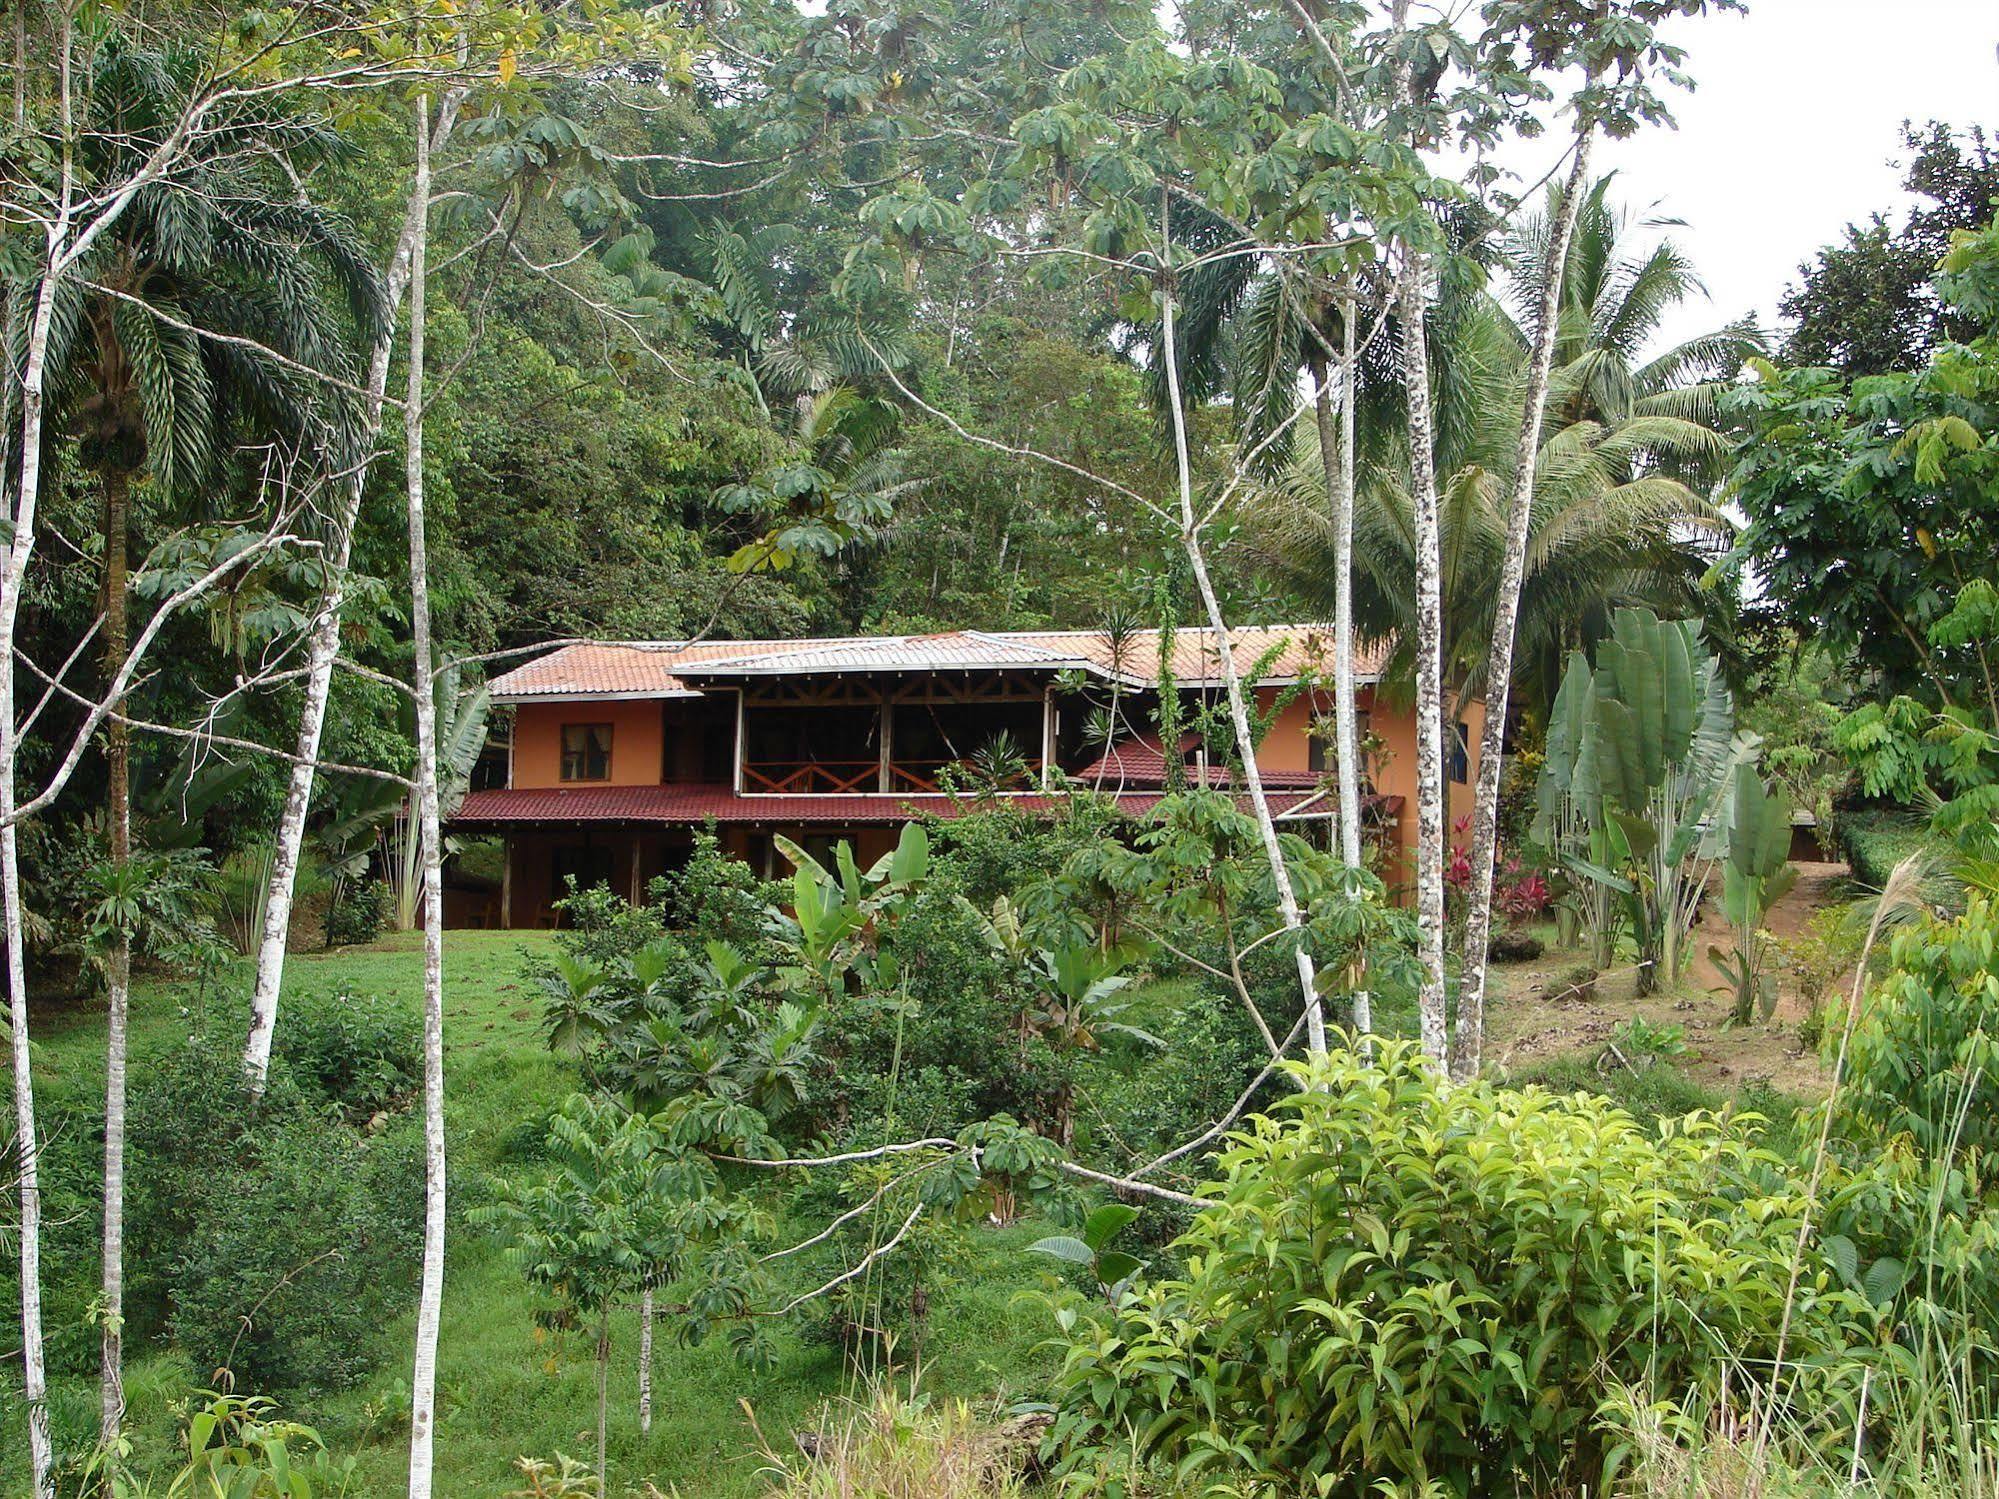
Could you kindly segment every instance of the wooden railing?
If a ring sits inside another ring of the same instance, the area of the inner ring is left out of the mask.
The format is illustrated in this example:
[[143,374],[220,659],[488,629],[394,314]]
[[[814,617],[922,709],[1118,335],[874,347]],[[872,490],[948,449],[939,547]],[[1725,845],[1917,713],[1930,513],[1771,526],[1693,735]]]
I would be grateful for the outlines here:
[[791,761],[744,763],[743,782],[745,791],[786,794],[807,793],[829,794],[877,791],[879,783],[879,761]]
[[[746,762],[743,767],[744,792],[768,794],[833,794],[874,793],[880,790],[880,762],[871,761],[778,761]],[[948,766],[965,764],[954,759],[891,762],[888,783],[891,794],[934,794],[940,791],[939,775]],[[1041,770],[1039,762],[1028,762],[1022,774],[1004,790],[1030,792],[1039,786]]]

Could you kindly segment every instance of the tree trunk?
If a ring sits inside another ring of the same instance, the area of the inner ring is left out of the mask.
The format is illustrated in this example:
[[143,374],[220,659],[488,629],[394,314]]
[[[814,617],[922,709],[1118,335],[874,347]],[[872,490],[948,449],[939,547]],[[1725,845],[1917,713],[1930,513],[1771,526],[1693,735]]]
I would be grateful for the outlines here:
[[[1283,925],[1297,934],[1294,956],[1306,1016],[1308,1047],[1312,1055],[1323,1055],[1326,1048],[1323,1008],[1316,981],[1316,970],[1303,935],[1303,924],[1290,876],[1262,783],[1244,689],[1235,665],[1228,625],[1208,572],[1194,502],[1185,415],[1181,399],[1175,340],[1175,289],[1168,277],[1160,282],[1163,312],[1163,349],[1173,427],[1183,546],[1214,637],[1230,715],[1243,766],[1243,778],[1273,880]],[[1162,218],[1162,258],[1170,245]]]
[[[1356,461],[1354,451],[1357,384],[1356,306],[1351,296],[1342,302],[1343,346],[1337,434],[1330,390],[1321,382],[1315,411],[1324,476],[1334,521],[1336,775],[1342,859],[1350,868],[1359,869],[1363,861],[1356,691],[1353,650],[1352,561]],[[1357,987],[1352,996],[1353,1028],[1363,1050],[1371,1050],[1371,999],[1365,987]]]
[[[277,831],[259,950],[243,1064],[253,1098],[261,1095],[266,1085],[286,956],[295,887],[340,639],[341,614],[353,539],[380,424],[395,337],[394,316],[409,287],[416,241],[427,232],[427,202],[412,192],[385,279],[388,324],[371,352],[363,426],[356,441],[341,511],[325,550],[326,584],[308,644],[308,670],[286,800]],[[464,91],[452,89],[443,100],[431,138],[440,146],[452,131]]]
[[640,1350],[638,1375],[640,1431],[643,1435],[649,1433],[652,1419],[652,1376],[655,1300],[653,1290],[649,1287],[642,1294],[641,1309]]
[[[36,1128],[30,1062],[23,914],[16,828],[18,739],[13,670],[0,670],[0,834],[0,899],[4,908],[20,1215],[19,1273],[22,1310],[22,1397],[27,1413],[33,1494],[39,1499],[53,1495],[39,1265],[40,1247],[39,1143]],[[21,418],[19,483],[11,515],[13,530],[4,578],[0,580],[0,659],[11,662],[21,596],[33,550],[40,477],[47,347],[56,283],[52,270],[43,276],[29,322],[26,355],[18,395]],[[49,262],[53,264],[57,245],[52,235]]]
[[1516,473],[1487,665],[1485,713],[1475,794],[1461,982],[1452,1056],[1452,1075],[1462,1081],[1477,1075],[1482,1059],[1483,1021],[1497,836],[1497,816],[1518,612],[1530,533],[1542,428],[1559,329],[1562,293],[1569,250],[1586,184],[1594,128],[1586,123],[1579,133],[1572,167],[1551,227],[1516,458]]
[[610,1319],[612,1314],[608,1300],[600,1317],[596,1353],[596,1390],[597,1400],[596,1447],[597,1491],[598,1499],[606,1499],[608,1377],[611,1346]]
[[1399,287],[1416,554],[1416,701],[1418,834],[1416,884],[1422,975],[1419,991],[1420,1032],[1424,1052],[1440,1070],[1448,1065],[1444,874],[1447,793],[1442,737],[1442,659],[1441,540],[1427,346],[1428,264],[1422,253],[1409,249]]
[[429,100],[427,94],[417,99],[416,165],[411,202],[419,224],[410,249],[408,396],[404,414],[413,662],[411,675],[417,731],[416,803],[422,852],[424,935],[423,1065],[424,1077],[425,1215],[419,1306],[412,1377],[412,1429],[408,1492],[411,1499],[428,1499],[432,1491],[436,1366],[444,1267],[446,1212],[446,1149],[443,1104],[443,923],[433,654],[428,590],[423,461],[427,218],[430,190]]
[[[108,1462],[114,1462],[124,1403],[122,1380],[122,1250],[127,1074],[127,1034],[130,979],[130,933],[121,924],[113,928],[106,972],[108,1010],[104,1141],[100,1441]],[[127,607],[130,472],[114,461],[104,472],[104,654],[107,683],[116,679],[125,663],[129,632]],[[130,730],[115,716],[106,722],[108,854],[115,881],[128,868],[131,853]]]
[[[1441,729],[1443,635],[1441,529],[1434,452],[1434,425],[1427,350],[1428,260],[1419,247],[1402,245],[1403,264],[1396,287],[1400,315],[1416,568],[1416,703],[1418,848],[1415,876],[1422,976],[1418,992],[1422,1050],[1439,1070],[1448,1069],[1448,997],[1445,952],[1444,866],[1447,807]],[[1390,0],[1395,56],[1391,92],[1392,111],[1402,113],[1410,106],[1412,67],[1406,46],[1410,0]],[[1420,150],[1425,144],[1419,120],[1409,125],[1410,147]]]

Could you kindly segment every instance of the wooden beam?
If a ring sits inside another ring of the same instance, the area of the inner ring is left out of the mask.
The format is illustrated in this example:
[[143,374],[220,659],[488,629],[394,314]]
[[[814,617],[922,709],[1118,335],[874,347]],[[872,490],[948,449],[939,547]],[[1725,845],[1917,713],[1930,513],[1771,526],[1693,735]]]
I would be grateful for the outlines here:
[[746,749],[744,729],[746,695],[740,687],[736,692],[735,741],[732,759],[732,780],[734,793],[741,795],[744,789],[744,772]]
[[878,763],[877,790],[881,795],[893,792],[892,744],[896,694],[891,690],[882,694],[878,710]]
[[[503,858],[501,904],[501,929],[512,930],[513,865],[515,848],[511,834],[503,834]],[[511,786],[511,773],[508,781]]]

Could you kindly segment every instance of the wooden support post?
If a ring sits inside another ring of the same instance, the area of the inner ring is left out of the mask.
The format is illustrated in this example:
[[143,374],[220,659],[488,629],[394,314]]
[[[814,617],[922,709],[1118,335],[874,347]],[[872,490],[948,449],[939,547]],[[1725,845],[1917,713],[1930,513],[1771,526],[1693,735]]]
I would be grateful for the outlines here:
[[885,687],[881,691],[878,709],[878,792],[885,795],[893,793],[893,719],[896,693],[893,688]]
[[500,923],[502,929],[510,930],[512,926],[513,865],[515,848],[511,834],[504,834],[503,839],[503,857]]
[[1044,691],[1040,782],[1044,790],[1050,786],[1058,732],[1057,711],[1053,686],[1051,683]]

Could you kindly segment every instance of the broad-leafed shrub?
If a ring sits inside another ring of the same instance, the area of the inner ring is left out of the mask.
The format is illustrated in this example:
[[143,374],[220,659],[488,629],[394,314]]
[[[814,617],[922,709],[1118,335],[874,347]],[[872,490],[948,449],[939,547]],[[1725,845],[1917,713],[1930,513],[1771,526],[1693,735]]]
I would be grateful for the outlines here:
[[[1186,1273],[1139,1287],[1106,1324],[1063,1313],[1069,1332],[1057,1436],[1078,1479],[1116,1493],[1131,1456],[1196,1473],[1250,1473],[1284,1492],[1361,1495],[1393,1482],[1466,1495],[1553,1492],[1600,1480],[1605,1454],[1598,1416],[1607,1392],[1619,1382],[1675,1391],[1708,1385],[1727,1362],[1768,1367],[1783,1314],[1803,1191],[1766,1192],[1780,1164],[1719,1119],[1693,1115],[1652,1134],[1605,1099],[1476,1085],[1447,1089],[1410,1046],[1383,1044],[1373,1064],[1341,1052],[1299,1078],[1304,1088],[1252,1121],[1222,1156],[1215,1199],[1177,1243]],[[1855,1301],[1816,1255],[1801,1274],[1787,1355],[1808,1360],[1840,1344]]]
[[[1892,1136],[1906,1134],[1931,1158],[1960,1152],[1975,1163],[1999,1148],[1999,915],[1988,898],[1977,897],[1955,921],[1928,921],[1895,934],[1887,971],[1869,990],[1851,1040],[1841,1107],[1851,1121]],[[1827,1024],[1822,1044],[1830,1052],[1840,1044],[1841,1026]]]
[[355,1113],[366,1114],[389,1107],[415,1091],[420,1077],[420,1035],[418,1015],[410,1004],[359,992],[342,983],[331,995],[302,994],[288,1000],[277,1033],[275,1054],[301,1091]]

